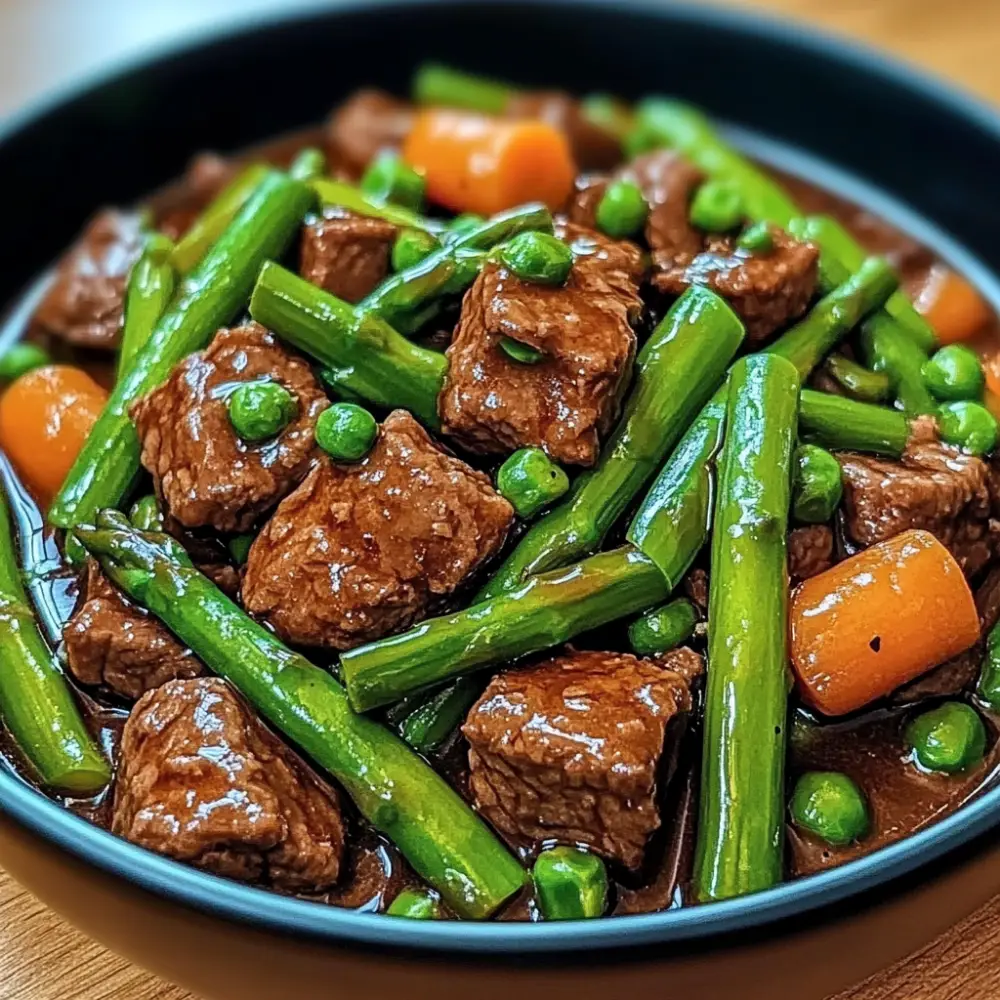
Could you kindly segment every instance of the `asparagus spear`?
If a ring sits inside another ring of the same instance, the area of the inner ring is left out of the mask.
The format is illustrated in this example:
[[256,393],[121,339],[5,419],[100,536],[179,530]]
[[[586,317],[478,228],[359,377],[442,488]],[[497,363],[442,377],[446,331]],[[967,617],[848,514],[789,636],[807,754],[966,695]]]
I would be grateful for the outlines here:
[[310,181],[311,186],[322,205],[337,206],[366,217],[379,218],[403,227],[417,229],[436,234],[444,230],[444,224],[428,218],[401,206],[371,198],[354,185],[324,177],[317,177]]
[[439,892],[454,911],[467,918],[486,918],[525,884],[527,874],[452,788],[431,768],[384,727],[351,711],[345,691],[329,672],[315,666],[287,647],[243,612],[193,566],[183,549],[167,535],[138,532],[121,513],[106,511],[99,515],[97,527],[77,527],[76,536],[100,561],[108,575],[128,596],[154,613],[215,672],[226,678],[279,730],[338,780],[370,823],[394,841],[415,871]]
[[176,248],[168,238],[159,234],[150,234],[142,254],[131,270],[126,288],[122,337],[119,352],[117,378],[121,379],[131,367],[135,357],[149,338],[173,296],[177,276],[171,263],[171,255]]
[[140,444],[127,410],[133,401],[162,382],[178,361],[206,345],[219,327],[231,321],[247,302],[255,278],[263,262],[280,254],[295,232],[312,199],[308,187],[276,171],[269,171],[222,235],[182,285],[145,344],[140,348],[129,371],[116,385],[109,400],[54,501],[48,516],[52,526],[68,528],[92,518],[99,508],[121,504],[139,472]]
[[426,63],[418,68],[412,83],[413,100],[418,104],[462,108],[492,114],[502,114],[515,92],[509,85],[490,79],[465,73],[437,63]]
[[726,420],[728,429],[721,461],[713,538],[709,616],[709,673],[706,697],[700,805],[694,883],[699,901],[718,900],[768,888],[782,879],[785,735],[788,685],[787,674],[788,583],[786,553],[792,453],[795,446],[799,377],[793,365],[778,356],[755,356],[738,361],[731,375]]
[[651,655],[668,651],[675,648],[688,640],[693,633],[699,619],[698,612],[692,602],[684,598],[678,598],[665,605],[647,612],[629,626],[629,640],[633,651],[640,655]]
[[6,496],[0,488],[0,715],[17,745],[33,766],[43,784],[55,790],[81,797],[94,795],[107,785],[111,776],[109,765],[87,730],[70,688],[40,633],[21,581]]
[[326,171],[327,163],[325,154],[319,149],[312,147],[306,147],[299,151],[288,169],[289,174],[293,179],[305,182],[309,182],[322,177]]
[[803,389],[801,395],[799,422],[800,433],[804,439],[817,443],[828,449],[861,451],[897,458],[903,453],[910,433],[909,422],[904,414],[896,410],[815,391]]
[[832,354],[827,359],[824,366],[825,371],[853,398],[870,403],[883,403],[889,398],[891,391],[890,381],[885,372],[876,372],[861,365],[840,354]]

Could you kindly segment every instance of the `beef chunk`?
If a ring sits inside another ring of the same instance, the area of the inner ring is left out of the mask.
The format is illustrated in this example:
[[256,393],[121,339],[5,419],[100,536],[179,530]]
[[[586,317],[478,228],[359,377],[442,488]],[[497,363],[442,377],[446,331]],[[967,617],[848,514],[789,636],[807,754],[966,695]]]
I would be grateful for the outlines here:
[[1000,568],[994,568],[976,590],[975,599],[980,621],[981,639],[971,648],[896,691],[892,700],[898,703],[910,703],[929,698],[949,697],[958,695],[972,686],[979,674],[985,651],[985,638],[1000,620]]
[[379,150],[399,147],[412,127],[413,111],[409,104],[381,91],[370,89],[364,89],[357,92],[335,111],[327,126],[327,140],[328,150],[332,161],[354,175],[360,175]]
[[386,418],[374,449],[356,465],[337,465],[323,459],[299,488],[282,503],[251,548],[243,584],[243,599],[248,610],[265,618],[285,640],[301,644],[346,649],[407,627],[424,615],[433,602],[451,593],[501,547],[514,515],[508,502],[493,490],[488,477],[442,451],[407,412],[396,410]]
[[[222,531],[247,531],[261,514],[275,505],[306,475],[314,450],[313,425],[327,402],[306,361],[284,349],[271,334],[256,324],[242,327],[219,331],[207,350],[190,355],[174,369],[167,381],[134,404],[131,411],[142,445],[142,463],[151,473],[167,513],[187,528],[210,526]],[[227,398],[240,383],[271,379],[284,385],[298,400],[298,414],[277,437],[256,443],[244,443],[235,432],[228,417]]]
[[990,497],[987,466],[980,458],[962,453],[935,442],[914,437],[900,462],[856,454],[838,455],[844,473],[846,533],[850,541],[861,547],[869,546],[912,528],[927,529],[951,550],[967,575],[974,576],[987,565],[996,546],[990,523]]
[[[631,326],[642,311],[637,282],[642,260],[634,245],[602,239],[569,224],[559,231],[579,251],[566,285],[555,287],[520,280],[500,263],[488,263],[464,297],[459,325],[447,354],[451,363],[439,403],[444,429],[471,451],[482,453],[508,452],[524,446],[541,446],[554,460],[566,464],[592,465],[597,456],[601,437],[616,418],[619,393],[629,373],[637,340]],[[499,345],[505,336],[540,350],[545,357],[535,365],[513,361]]]
[[514,847],[534,850],[551,841],[585,845],[633,870],[641,865],[647,838],[661,823],[656,801],[658,778],[669,780],[660,767],[661,758],[674,756],[667,747],[675,733],[667,731],[670,723],[692,711],[691,682],[702,670],[701,656],[683,648],[655,661],[617,653],[572,652],[527,668],[510,671],[494,678],[462,727],[470,746],[470,786],[476,807]]
[[385,220],[355,216],[338,209],[328,209],[323,216],[309,221],[302,230],[300,273],[308,280],[328,292],[351,303],[358,303],[386,278],[390,269],[390,254],[398,228]]
[[154,617],[127,601],[102,573],[96,561],[88,560],[82,604],[65,626],[63,634],[65,652],[70,670],[77,679],[87,685],[104,685],[122,696],[132,700],[172,679],[194,677],[204,672],[201,662]]
[[132,842],[219,875],[243,881],[260,881],[289,892],[320,891],[337,882],[344,842],[344,826],[334,793],[323,785],[288,748],[268,732],[224,682],[214,677],[171,681],[146,695],[135,705],[123,732],[120,767],[114,796],[113,831]]
[[794,583],[811,578],[831,568],[834,562],[834,536],[832,530],[826,525],[810,525],[793,529],[788,536],[788,557],[789,575]]
[[75,345],[110,350],[117,346],[122,325],[125,287],[129,271],[141,252],[142,242],[140,219],[138,215],[106,209],[92,220],[75,245],[60,262],[53,282],[36,311],[35,320],[49,332]]

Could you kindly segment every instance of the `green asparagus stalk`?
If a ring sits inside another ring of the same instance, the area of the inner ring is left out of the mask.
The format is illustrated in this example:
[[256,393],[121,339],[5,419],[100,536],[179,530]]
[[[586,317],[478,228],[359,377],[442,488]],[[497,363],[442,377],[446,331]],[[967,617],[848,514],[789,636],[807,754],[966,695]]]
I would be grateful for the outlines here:
[[177,277],[170,260],[175,247],[168,238],[160,234],[150,234],[142,254],[131,270],[126,289],[122,338],[119,352],[117,376],[119,381],[130,368],[137,354],[148,340],[173,296]]
[[800,402],[799,429],[803,439],[819,444],[828,449],[858,451],[898,458],[904,452],[910,433],[909,420],[899,411],[811,390],[802,389]]
[[783,870],[784,762],[788,685],[787,672],[788,588],[786,541],[789,509],[792,454],[795,446],[799,380],[795,367],[780,357],[756,356],[738,361],[731,376],[726,420],[728,429],[721,461],[713,537],[709,613],[709,673],[706,698],[699,822],[694,875],[695,892],[700,901],[719,900],[765,889],[781,881]]
[[412,83],[412,93],[415,104],[461,108],[491,114],[502,114],[515,92],[508,84],[465,73],[437,63],[426,63],[418,68]]
[[138,532],[116,511],[100,514],[97,527],[77,527],[76,536],[100,561],[110,578],[131,598],[154,613],[213,671],[231,682],[266,719],[341,783],[364,817],[397,845],[415,871],[441,894],[454,911],[467,918],[486,918],[526,883],[526,873],[470,808],[431,767],[384,727],[352,711],[343,688],[327,670],[316,667],[255,622],[192,566],[182,548],[168,536]]
[[354,185],[324,177],[317,177],[310,181],[311,186],[322,205],[343,208],[362,216],[381,219],[403,227],[417,229],[436,234],[443,231],[444,224],[436,220],[429,219],[411,210],[395,204],[371,198]]
[[102,790],[111,779],[110,766],[88,731],[70,688],[40,633],[21,581],[8,505],[4,492],[0,488],[0,714],[10,734],[45,786],[54,790],[86,798]]
[[885,402],[891,396],[891,383],[885,372],[875,372],[840,354],[831,354],[826,361],[823,369],[852,397],[864,402],[875,403]]
[[65,529],[91,519],[99,508],[119,505],[129,492],[139,471],[140,442],[127,412],[133,401],[164,381],[176,363],[194,351],[203,348],[220,327],[233,320],[246,304],[258,272],[265,260],[279,255],[295,233],[312,200],[309,188],[279,172],[270,171],[197,267],[186,277],[172,302],[114,390],[48,513],[50,524]]
[[239,211],[259,187],[269,170],[266,164],[256,163],[245,167],[216,197],[202,212],[175,246],[171,256],[171,262],[178,273],[184,275],[191,271],[204,257],[210,248],[227,228]]
[[499,662],[505,662],[561,644],[581,632],[636,613],[663,602],[670,590],[654,563],[631,546],[624,546],[553,572],[532,577],[514,592],[475,604],[466,610],[426,621],[404,633],[349,650],[341,656],[342,675],[353,707],[360,712],[398,701],[408,694]]
[[483,683],[481,676],[470,675],[462,677],[434,692],[427,698],[422,691],[405,702],[405,709],[399,724],[400,735],[411,747],[426,754],[441,745],[463,720],[472,706],[482,693]]
[[293,179],[305,182],[310,182],[323,176],[327,166],[326,157],[322,151],[313,147],[306,147],[299,152],[289,167],[288,173]]
[[630,644],[634,652],[640,655],[651,655],[666,652],[679,646],[690,638],[699,619],[698,613],[691,601],[684,598],[679,598],[665,605],[647,612],[629,626],[629,636]]

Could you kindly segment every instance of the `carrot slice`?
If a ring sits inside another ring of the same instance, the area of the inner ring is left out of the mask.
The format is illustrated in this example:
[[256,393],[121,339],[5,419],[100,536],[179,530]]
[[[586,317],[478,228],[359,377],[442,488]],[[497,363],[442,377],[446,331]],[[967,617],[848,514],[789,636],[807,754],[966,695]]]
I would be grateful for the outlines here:
[[528,202],[541,201],[553,210],[562,206],[571,192],[576,171],[568,143],[563,133],[548,123],[530,120],[505,120],[453,109],[429,108],[418,113],[403,148],[404,159],[425,175],[428,197],[433,201],[456,212],[472,212],[487,215]]
[[956,560],[930,532],[911,529],[862,552],[800,585],[793,595],[790,618],[792,664],[804,700],[824,714],[836,716],[855,711],[974,645],[981,633],[973,595]]
[[916,306],[934,329],[942,345],[968,340],[973,337],[990,321],[992,314],[990,307],[977,290],[967,281],[949,268],[935,265],[931,270],[927,280],[916,300]]
[[40,501],[48,503],[58,490],[107,401],[108,394],[82,369],[64,365],[51,365],[31,370],[11,384],[0,398],[0,445],[28,486]]

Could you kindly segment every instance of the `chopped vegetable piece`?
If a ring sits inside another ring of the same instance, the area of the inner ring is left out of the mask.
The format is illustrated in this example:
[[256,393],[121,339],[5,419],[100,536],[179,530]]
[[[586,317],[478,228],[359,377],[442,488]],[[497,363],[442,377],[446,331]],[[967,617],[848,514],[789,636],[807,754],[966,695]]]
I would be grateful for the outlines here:
[[581,101],[581,111],[585,120],[623,141],[634,125],[631,110],[627,104],[608,94],[597,93],[588,95]]
[[950,344],[941,348],[923,364],[922,373],[927,386],[936,398],[944,401],[981,400],[985,384],[985,375],[978,355],[971,349],[961,344]]
[[425,919],[436,920],[443,918],[439,895],[432,890],[424,889],[407,889],[398,894],[386,911],[387,915],[415,919]]
[[293,179],[305,182],[311,181],[324,175],[326,171],[326,158],[323,152],[316,148],[308,147],[301,150],[296,156],[289,168],[289,174]]
[[765,222],[757,222],[745,229],[736,242],[738,247],[758,254],[768,254],[774,250],[774,238],[769,225]]
[[532,875],[542,916],[547,920],[569,920],[595,918],[603,915],[607,903],[608,879],[604,862],[597,855],[571,847],[559,846],[544,851],[538,856],[532,871]]
[[840,354],[833,354],[825,361],[824,370],[852,397],[860,401],[872,403],[884,403],[892,396],[891,382],[888,375],[884,372],[873,371]]
[[976,710],[961,702],[950,701],[919,715],[908,724],[905,734],[907,743],[911,748],[915,762],[924,770],[952,774],[964,772],[980,763],[984,757],[986,746],[986,729]]
[[499,253],[501,261],[522,280],[549,285],[561,285],[567,280],[573,265],[573,253],[568,245],[550,234],[534,231],[520,233],[501,246]]
[[916,307],[924,316],[934,330],[940,343],[946,345],[971,339],[990,322],[992,315],[989,305],[975,287],[965,279],[949,268],[940,265],[933,268],[927,282],[917,298]]
[[681,598],[644,614],[629,627],[629,640],[632,648],[638,655],[653,655],[671,650],[688,640],[691,636],[699,619],[698,612],[689,600]]
[[317,420],[315,433],[317,444],[337,461],[348,462],[358,461],[370,451],[378,435],[378,424],[370,412],[362,407],[351,402],[338,402],[326,409]]
[[43,503],[48,503],[61,488],[97,422],[108,399],[107,393],[82,369],[65,365],[48,365],[29,371],[9,386],[0,397],[0,446],[29,487]]
[[496,119],[468,112],[445,109],[426,109],[418,113],[403,148],[404,159],[426,176],[427,194],[431,200],[456,212],[469,211],[487,215],[527,202],[540,201],[553,210],[562,207],[572,190],[575,168],[566,137],[557,127],[541,121]]
[[251,534],[241,534],[230,538],[227,542],[227,547],[233,560],[238,566],[242,566],[246,563],[250,549],[254,541],[256,536]]
[[790,812],[793,823],[801,829],[816,836],[833,846],[843,846],[864,838],[871,826],[867,801],[859,786],[847,775],[836,772],[807,772],[797,780],[790,804]]
[[736,229],[742,222],[746,213],[739,190],[734,184],[723,180],[709,180],[700,186],[693,199],[690,209],[690,221],[696,227],[710,233],[725,233]]
[[910,425],[905,415],[899,411],[803,388],[801,395],[800,416],[800,434],[831,450],[852,450],[897,457],[903,454],[910,434]]
[[368,195],[355,185],[325,177],[310,180],[310,186],[323,205],[340,207],[363,216],[382,219],[400,226],[436,233],[444,228],[442,223],[427,218],[418,213],[399,205],[380,201]]
[[599,229],[609,236],[618,239],[633,236],[641,231],[649,214],[649,207],[638,185],[631,181],[620,179],[609,184],[596,209],[596,221]]
[[289,390],[279,383],[271,381],[256,381],[240,385],[228,396],[227,407],[230,421],[238,436],[247,442],[258,442],[275,436],[281,432],[295,416],[297,404]]
[[925,352],[902,332],[890,315],[883,313],[870,317],[863,326],[859,340],[863,357],[869,367],[878,372],[885,372],[889,377],[893,392],[901,408],[910,416],[935,413],[936,401],[929,391],[923,376],[923,367],[927,359]]
[[949,551],[929,532],[911,529],[863,551],[801,584],[793,595],[791,619],[791,661],[804,700],[825,715],[838,716],[852,712],[889,693],[972,646],[979,639],[979,621],[974,599],[959,565]]
[[[146,494],[138,499],[132,506],[129,512],[129,520],[135,528],[141,531],[164,531],[164,517],[156,496],[152,494]],[[67,538],[73,538],[72,534]]]
[[504,336],[499,339],[499,346],[511,359],[521,364],[532,365],[536,364],[543,360],[544,356],[542,352],[531,346],[509,337]]
[[400,734],[409,745],[420,752],[426,753],[438,747],[459,725],[482,693],[483,684],[480,678],[474,675],[459,678],[441,688],[429,696],[424,693],[420,693],[402,703],[406,710],[400,722]]
[[51,364],[51,359],[49,354],[44,348],[37,344],[26,342],[19,342],[11,345],[0,357],[0,381],[10,382],[37,368]]
[[938,424],[942,440],[975,455],[983,455],[993,450],[996,445],[998,437],[998,422],[988,409],[978,403],[967,401],[956,401],[943,404],[938,411]]
[[796,450],[794,467],[795,471],[793,494],[793,512],[795,519],[804,524],[821,524],[830,521],[840,502],[843,493],[841,469],[838,461],[831,453],[820,447],[806,444]]
[[1000,624],[992,628],[988,634],[986,641],[986,649],[982,664],[976,692],[980,700],[993,712],[1000,712]]
[[437,63],[425,63],[418,68],[412,83],[412,94],[415,102],[424,105],[464,108],[491,114],[499,114],[504,111],[513,93],[509,85],[479,76],[465,73]]
[[473,232],[483,225],[486,221],[483,216],[473,213],[462,213],[450,221],[442,237],[445,244],[456,241]]
[[403,161],[397,152],[385,149],[377,155],[365,172],[360,183],[361,191],[368,197],[378,202],[390,202],[415,212],[421,210],[424,202],[425,186],[424,177]]
[[415,266],[425,259],[429,254],[440,248],[440,242],[432,235],[422,230],[410,229],[404,229],[399,233],[394,242],[391,253],[391,262],[393,270],[399,272]]
[[528,520],[565,494],[569,488],[569,480],[565,471],[551,460],[540,448],[524,448],[513,453],[501,466],[497,474],[497,489],[513,506],[518,516]]
[[122,336],[118,362],[118,379],[128,372],[137,354],[148,340],[173,297],[176,281],[176,275],[171,259],[176,246],[168,238],[160,234],[149,234],[142,254],[131,270],[126,287]]
[[754,355],[737,361],[730,376],[726,416],[727,431],[719,469],[712,547],[709,607],[709,672],[705,700],[700,807],[694,874],[694,892],[700,901],[725,899],[765,889],[780,881],[783,874],[784,768],[786,743],[788,635],[788,581],[786,541],[800,381],[795,365],[776,355]]

